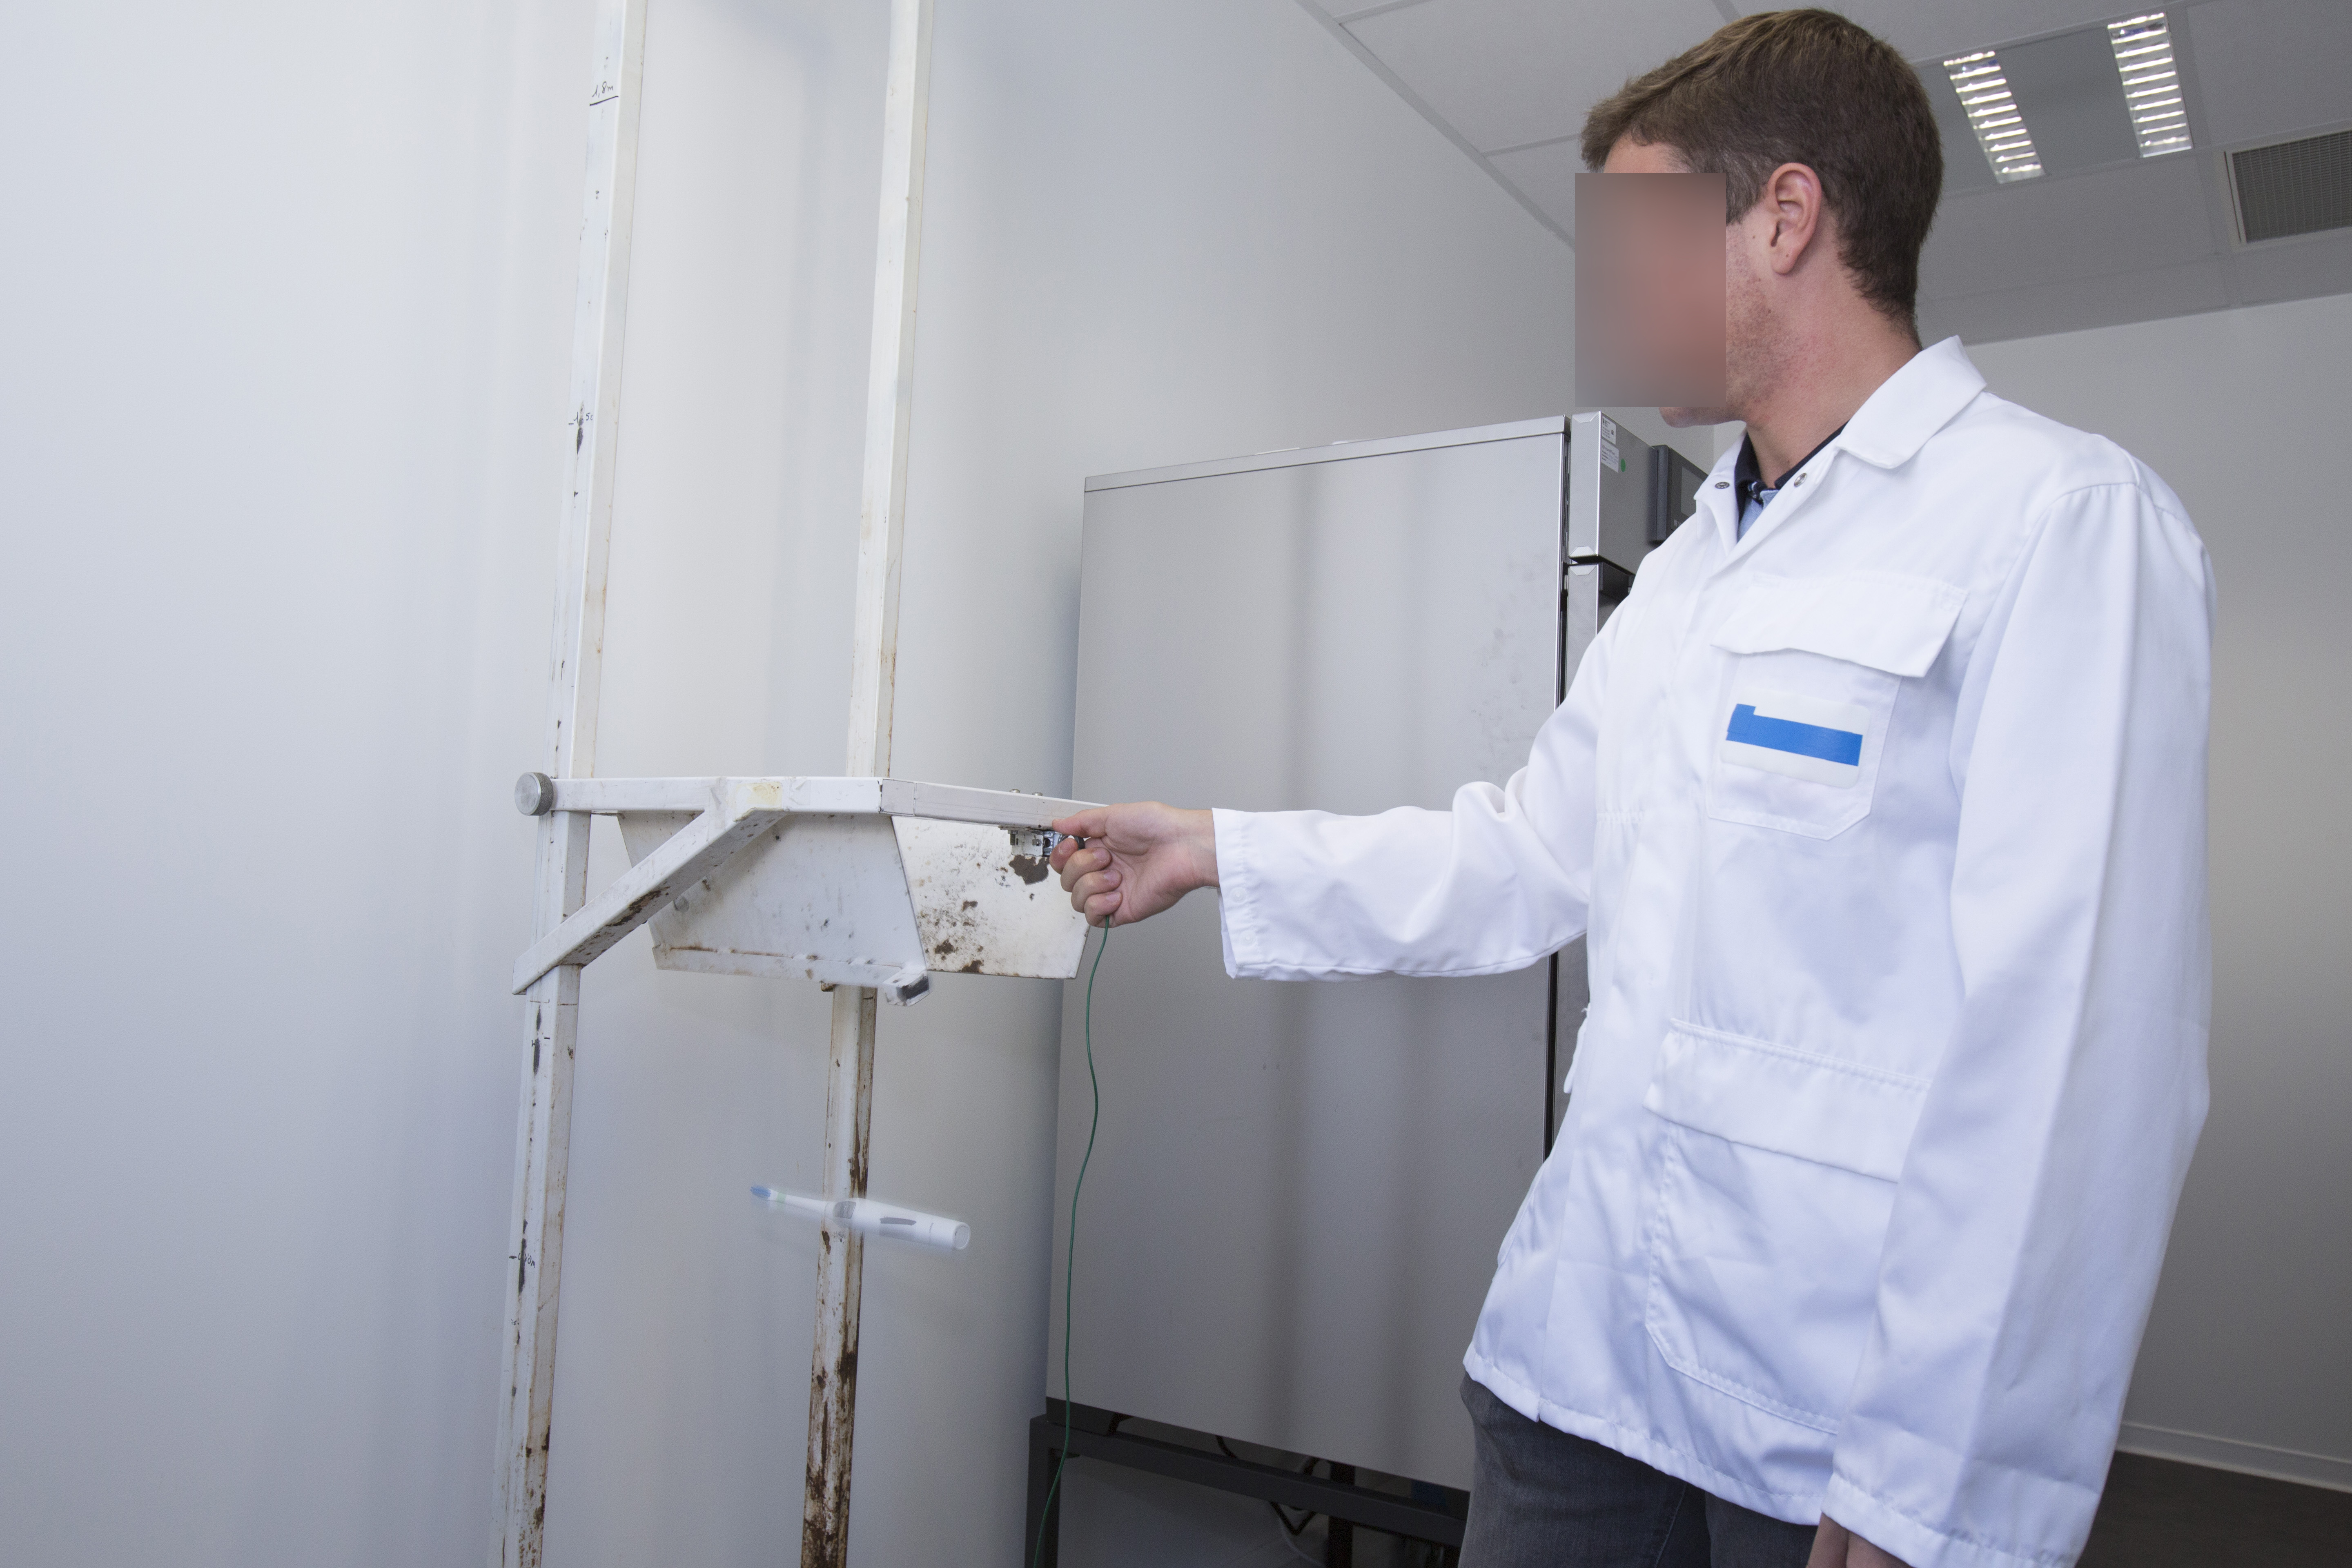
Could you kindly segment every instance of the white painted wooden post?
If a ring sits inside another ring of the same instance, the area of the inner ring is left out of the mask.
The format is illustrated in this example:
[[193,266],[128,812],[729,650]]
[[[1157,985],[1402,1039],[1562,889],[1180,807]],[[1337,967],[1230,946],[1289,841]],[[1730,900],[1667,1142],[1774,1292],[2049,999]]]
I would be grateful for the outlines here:
[[[932,0],[893,0],[883,145],[882,184],[859,541],[846,773],[887,776],[890,769],[900,563],[912,392]],[[862,1237],[828,1224],[822,1230],[804,1485],[802,1568],[846,1568],[862,1262]],[[834,991],[827,1089],[824,1196],[866,1196],[877,1007],[874,989],[842,986]]]
[[[575,298],[570,464],[562,519],[547,728],[548,772],[554,777],[583,777],[593,773],[643,60],[646,0],[602,0],[596,23],[583,213]],[[537,1568],[541,1559],[560,1285],[564,1194],[580,967],[563,964],[536,982],[526,994],[530,1037],[522,1073],[494,1489],[499,1523],[489,1559],[494,1568]],[[542,937],[584,902],[590,817],[583,813],[551,813],[540,817],[534,929]]]
[[912,404],[920,230],[932,16],[932,0],[893,0],[882,163],[882,185],[859,535],[846,773],[883,775],[889,773],[908,431]]

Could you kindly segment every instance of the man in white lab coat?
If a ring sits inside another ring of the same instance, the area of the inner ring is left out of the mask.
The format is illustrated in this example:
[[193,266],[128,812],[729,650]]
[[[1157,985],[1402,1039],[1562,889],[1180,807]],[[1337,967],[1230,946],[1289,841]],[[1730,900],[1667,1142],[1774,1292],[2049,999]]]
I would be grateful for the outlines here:
[[1591,1006],[1578,1039],[1564,1127],[1508,1232],[1465,1365],[1477,1447],[1465,1568],[1561,1563],[2063,1568],[2080,1553],[2102,1487],[2175,1204],[2206,1107],[2205,758],[2212,588],[2206,554],[2177,497],[2130,454],[1994,397],[1954,340],[1922,350],[1912,324],[1917,256],[1941,187],[1937,136],[1918,79],[1895,52],[1840,17],[1800,11],[1747,17],[1598,107],[1584,155],[1607,170],[1721,172],[1728,186],[1727,405],[1664,411],[1674,424],[1745,420],[1747,438],[1705,481],[1697,512],[1650,557],[1510,783],[1465,784],[1447,813],[1406,808],[1367,818],[1117,805],[1068,819],[1055,861],[1076,905],[1098,921],[1140,921],[1200,886],[1220,888],[1226,965],[1234,976],[1462,975],[1518,969],[1589,932]]

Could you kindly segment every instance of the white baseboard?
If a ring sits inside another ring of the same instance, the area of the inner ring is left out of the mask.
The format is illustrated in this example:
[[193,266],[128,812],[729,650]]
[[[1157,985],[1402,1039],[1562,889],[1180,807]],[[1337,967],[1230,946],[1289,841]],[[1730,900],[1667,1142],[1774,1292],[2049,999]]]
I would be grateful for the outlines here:
[[2118,1451],[2165,1458],[2352,1492],[2352,1458],[2332,1457],[2127,1422],[2121,1426],[2117,1442]]

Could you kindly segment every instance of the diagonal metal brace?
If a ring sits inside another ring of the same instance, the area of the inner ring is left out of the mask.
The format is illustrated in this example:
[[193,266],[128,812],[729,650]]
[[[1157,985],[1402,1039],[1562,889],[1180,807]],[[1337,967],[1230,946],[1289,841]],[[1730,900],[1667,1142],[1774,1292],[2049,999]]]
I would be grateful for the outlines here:
[[516,963],[511,982],[516,994],[559,965],[586,963],[625,939],[668,900],[720,868],[793,810],[774,780],[727,781],[715,781],[718,798],[677,833],[529,949]]

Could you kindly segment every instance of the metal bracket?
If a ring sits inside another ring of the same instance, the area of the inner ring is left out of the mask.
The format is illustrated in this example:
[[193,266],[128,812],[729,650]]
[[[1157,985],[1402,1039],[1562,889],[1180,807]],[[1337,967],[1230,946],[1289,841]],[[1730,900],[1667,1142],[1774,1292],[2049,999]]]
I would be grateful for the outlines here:
[[1065,979],[1075,973],[1086,922],[1048,881],[1053,821],[1087,808],[1085,802],[877,778],[555,779],[527,773],[516,784],[516,805],[530,816],[562,812],[616,816],[632,868],[519,958],[511,980],[518,994],[556,966],[587,963],[650,921],[657,963],[667,968],[873,987],[890,1002],[908,1005],[929,992],[930,970]]

